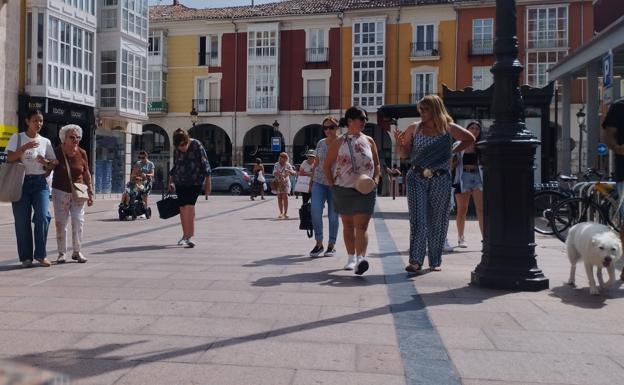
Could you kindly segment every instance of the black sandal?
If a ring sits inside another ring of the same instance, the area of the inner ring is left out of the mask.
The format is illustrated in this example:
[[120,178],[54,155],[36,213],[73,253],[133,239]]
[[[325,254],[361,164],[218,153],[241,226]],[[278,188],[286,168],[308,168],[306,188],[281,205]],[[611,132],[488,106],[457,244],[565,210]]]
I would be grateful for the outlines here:
[[412,273],[417,273],[421,271],[422,270],[422,266],[419,264],[417,263],[413,264],[411,263],[405,267],[405,271]]

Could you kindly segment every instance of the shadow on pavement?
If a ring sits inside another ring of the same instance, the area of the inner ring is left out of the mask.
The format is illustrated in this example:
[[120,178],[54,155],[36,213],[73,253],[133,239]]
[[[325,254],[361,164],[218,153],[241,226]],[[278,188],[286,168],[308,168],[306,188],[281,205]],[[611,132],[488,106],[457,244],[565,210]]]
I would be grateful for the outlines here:
[[294,255],[288,255],[254,261],[253,261],[242,266],[245,267],[256,267],[270,265],[285,265],[298,264],[309,261],[310,257],[300,254]]
[[301,273],[289,275],[272,277],[265,277],[253,282],[252,286],[268,287],[291,283],[318,283],[321,285],[336,287],[356,287],[369,286],[377,284],[386,284],[386,275],[365,275],[361,276],[347,275],[337,275],[331,274],[345,270],[339,269],[329,270],[319,271],[308,273]]
[[97,252],[91,253],[95,255],[100,255],[114,253],[129,253],[145,251],[151,251],[168,249],[179,248],[182,246],[172,245],[143,245],[139,246],[134,246],[117,248],[104,250]]
[[623,283],[621,280],[617,280],[615,284],[607,291],[601,291],[600,295],[594,296],[589,294],[589,287],[587,282],[582,283],[586,286],[579,288],[564,283],[562,286],[551,288],[551,293],[549,295],[560,299],[562,303],[582,308],[593,309],[600,309],[607,305],[605,300],[609,299],[620,298],[624,297],[624,291],[618,289],[622,288]]

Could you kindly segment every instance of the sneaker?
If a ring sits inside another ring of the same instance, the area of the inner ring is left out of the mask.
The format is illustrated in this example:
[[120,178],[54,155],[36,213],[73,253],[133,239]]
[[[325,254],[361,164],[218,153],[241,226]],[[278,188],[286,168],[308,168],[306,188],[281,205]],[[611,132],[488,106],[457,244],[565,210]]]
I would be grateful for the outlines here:
[[344,270],[354,270],[356,266],[356,257],[354,256],[348,256],[348,260],[346,265],[344,266]]
[[47,258],[43,257],[45,258],[37,259],[37,260],[42,266],[46,267],[50,267],[51,265],[50,261]]
[[357,275],[361,275],[369,269],[369,264],[365,257],[359,257],[358,255],[356,264],[355,273]]
[[194,242],[193,242],[189,239],[185,239],[185,243],[183,245],[184,248],[193,248],[195,246]]
[[446,239],[443,248],[443,252],[453,252],[454,250],[454,248],[449,244],[448,239]]
[[467,248],[467,246],[465,240],[463,236],[460,236],[458,242],[458,247],[461,248]]
[[336,251],[332,244],[331,248],[328,244],[328,247],[324,254],[324,257],[333,257],[335,255]]
[[59,254],[56,261],[57,264],[62,264],[66,262],[65,255],[65,253],[59,253]]
[[314,258],[317,257],[318,257],[323,253],[324,249],[325,248],[321,245],[315,245],[315,247],[310,251],[309,255]]
[[24,260],[23,262],[22,260],[21,267],[24,268],[28,268],[32,266],[33,261],[31,260]]
[[178,246],[182,246],[185,243],[186,239],[185,237],[182,237],[177,243]]
[[81,252],[74,252],[72,255],[72,260],[74,260],[78,262],[79,263],[86,263],[87,261],[87,260]]

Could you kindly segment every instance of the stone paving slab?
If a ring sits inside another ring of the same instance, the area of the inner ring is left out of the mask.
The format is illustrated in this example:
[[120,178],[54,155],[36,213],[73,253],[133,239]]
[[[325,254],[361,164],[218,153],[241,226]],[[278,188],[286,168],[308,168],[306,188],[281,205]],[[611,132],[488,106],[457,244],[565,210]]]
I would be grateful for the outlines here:
[[[341,270],[346,258],[341,238],[338,242],[336,257],[312,259],[306,256],[314,243],[298,230],[295,208],[301,201],[291,200],[291,220],[276,220],[276,199],[250,202],[248,198],[220,196],[198,201],[196,249],[183,249],[175,246],[181,230],[177,219],[118,222],[115,201],[100,201],[87,210],[84,249],[90,261],[85,265],[73,263],[46,268],[20,269],[17,264],[10,206],[0,205],[0,358],[66,374],[76,384],[229,384],[306,385],[310,384],[499,385],[593,385],[619,383],[624,376],[624,289],[620,285],[598,297],[589,296],[584,271],[577,270],[578,289],[564,285],[570,268],[561,242],[553,238],[537,236],[538,264],[550,279],[551,289],[535,293],[489,290],[469,285],[470,272],[480,261],[480,235],[475,221],[467,221],[467,248],[443,255],[443,272],[408,277],[402,269],[408,257],[409,236],[406,199],[378,198],[378,211],[369,229],[370,271],[361,278]],[[55,258],[54,226],[50,227],[48,254]],[[448,239],[456,243],[455,227],[452,221]]]

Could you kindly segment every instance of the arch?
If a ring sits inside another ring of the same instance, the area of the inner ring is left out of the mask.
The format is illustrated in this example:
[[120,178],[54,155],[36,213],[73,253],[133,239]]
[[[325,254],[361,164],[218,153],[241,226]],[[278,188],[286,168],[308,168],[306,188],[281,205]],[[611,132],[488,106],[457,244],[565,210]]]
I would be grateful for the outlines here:
[[317,144],[320,139],[324,138],[323,127],[319,124],[311,124],[303,127],[295,134],[293,142],[293,157],[292,164],[301,164],[306,158],[305,153],[310,149],[315,149]]
[[363,133],[373,138],[377,147],[381,166],[388,165],[388,166],[392,165],[392,140],[388,132],[380,127],[376,124],[371,123],[367,123],[364,128]]
[[138,159],[138,155],[139,151],[143,150],[147,151],[149,160],[153,162],[155,167],[155,173],[152,184],[152,191],[161,191],[165,188],[168,175],[168,171],[170,168],[170,162],[171,150],[170,139],[165,129],[155,124],[147,124],[142,127],[143,135],[132,135],[132,163],[134,164]]
[[[243,159],[244,167],[252,168],[256,158],[260,158],[264,164],[273,164],[278,161],[278,156],[280,152],[285,151],[285,143],[284,138],[281,132],[277,131],[270,125],[258,125],[247,131],[243,139]],[[272,151],[272,137],[280,137],[280,151]]]
[[206,150],[211,167],[228,166],[232,166],[232,143],[227,133],[221,127],[211,124],[202,124],[192,127],[189,131],[189,135],[193,138],[198,140],[202,143]]

